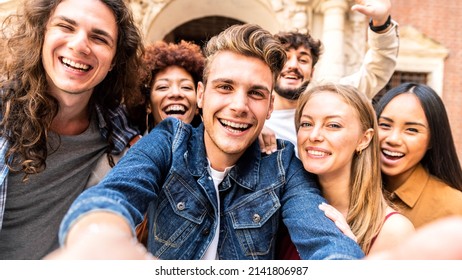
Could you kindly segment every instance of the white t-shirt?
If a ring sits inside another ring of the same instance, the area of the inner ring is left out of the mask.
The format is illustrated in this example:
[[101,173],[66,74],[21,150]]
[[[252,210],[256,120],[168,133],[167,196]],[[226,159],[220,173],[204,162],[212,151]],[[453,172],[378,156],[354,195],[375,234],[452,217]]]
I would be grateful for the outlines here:
[[217,210],[218,208],[217,217],[217,224],[214,237],[210,245],[207,249],[202,259],[205,260],[214,260],[219,259],[218,257],[217,250],[219,238],[220,222],[220,200],[218,186],[229,172],[232,167],[225,168],[225,171],[218,171],[212,168],[209,161],[208,169],[211,176],[213,180],[217,197]]
[[295,147],[295,151],[297,151],[297,137],[295,125],[294,121],[295,119],[295,109],[286,109],[282,110],[274,110],[271,115],[270,119],[265,121],[265,126],[270,129],[276,134],[276,138],[290,141]]

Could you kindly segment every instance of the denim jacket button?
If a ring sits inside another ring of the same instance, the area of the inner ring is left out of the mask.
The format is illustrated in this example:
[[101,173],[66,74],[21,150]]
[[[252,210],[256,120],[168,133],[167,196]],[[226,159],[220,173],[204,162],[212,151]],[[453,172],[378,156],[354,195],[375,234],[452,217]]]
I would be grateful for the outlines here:
[[253,221],[256,223],[260,222],[261,218],[260,215],[256,214],[254,214],[253,217]]
[[202,231],[202,235],[204,235],[204,236],[209,234],[210,232],[210,230],[209,229],[205,229]]
[[176,207],[177,207],[177,209],[181,211],[185,209],[185,203],[183,202],[179,202]]

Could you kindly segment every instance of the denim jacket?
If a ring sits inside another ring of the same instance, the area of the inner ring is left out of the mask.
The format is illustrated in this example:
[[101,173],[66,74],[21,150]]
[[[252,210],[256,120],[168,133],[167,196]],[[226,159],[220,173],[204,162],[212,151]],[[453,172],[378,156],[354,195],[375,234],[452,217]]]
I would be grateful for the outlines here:
[[62,222],[59,237],[62,245],[70,226],[84,214],[98,209],[120,214],[134,227],[142,221],[143,215],[148,209],[149,225],[148,250],[156,257],[163,259],[201,259],[214,237],[218,214],[220,216],[218,254],[220,259],[273,259],[277,232],[281,220],[286,225],[302,259],[355,259],[363,256],[361,249],[354,241],[344,235],[318,208],[323,199],[312,175],[306,172],[294,153],[293,145],[288,142],[280,142],[278,151],[270,155],[261,155],[258,140],[246,151],[219,186],[220,200],[220,209],[217,209],[217,197],[212,178],[207,170],[208,165],[203,137],[204,127],[194,128],[175,119],[168,118],[135,144],[104,179],[96,186],[87,190],[77,198]]

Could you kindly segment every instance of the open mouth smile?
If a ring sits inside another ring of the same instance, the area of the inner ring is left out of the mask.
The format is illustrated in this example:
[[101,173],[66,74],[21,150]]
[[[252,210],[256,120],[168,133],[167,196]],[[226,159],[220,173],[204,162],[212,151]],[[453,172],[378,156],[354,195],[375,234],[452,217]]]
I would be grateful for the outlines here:
[[184,105],[174,104],[175,105],[170,105],[163,110],[167,115],[183,115],[186,113],[187,109]]
[[78,71],[87,72],[93,68],[92,66],[85,64],[75,62],[67,58],[63,57],[61,57],[60,60],[66,67],[71,68]]
[[404,154],[399,152],[395,152],[384,149],[382,149],[382,154],[387,158],[392,160],[396,160],[401,158],[404,157]]
[[226,120],[219,119],[220,123],[227,129],[232,132],[237,133],[242,132],[250,128],[251,126],[251,125],[243,123],[238,123]]

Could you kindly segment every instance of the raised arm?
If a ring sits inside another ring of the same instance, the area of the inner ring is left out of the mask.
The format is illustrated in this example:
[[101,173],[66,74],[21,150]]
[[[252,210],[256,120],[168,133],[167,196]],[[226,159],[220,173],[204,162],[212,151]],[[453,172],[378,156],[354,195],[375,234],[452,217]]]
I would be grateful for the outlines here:
[[367,1],[355,1],[358,3],[352,7],[352,11],[357,11],[367,16],[370,20],[368,31],[368,50],[365,56],[359,71],[342,79],[341,83],[353,85],[366,94],[371,99],[388,83],[395,70],[399,47],[398,24],[392,20],[390,14],[391,4],[390,0],[369,0]]

